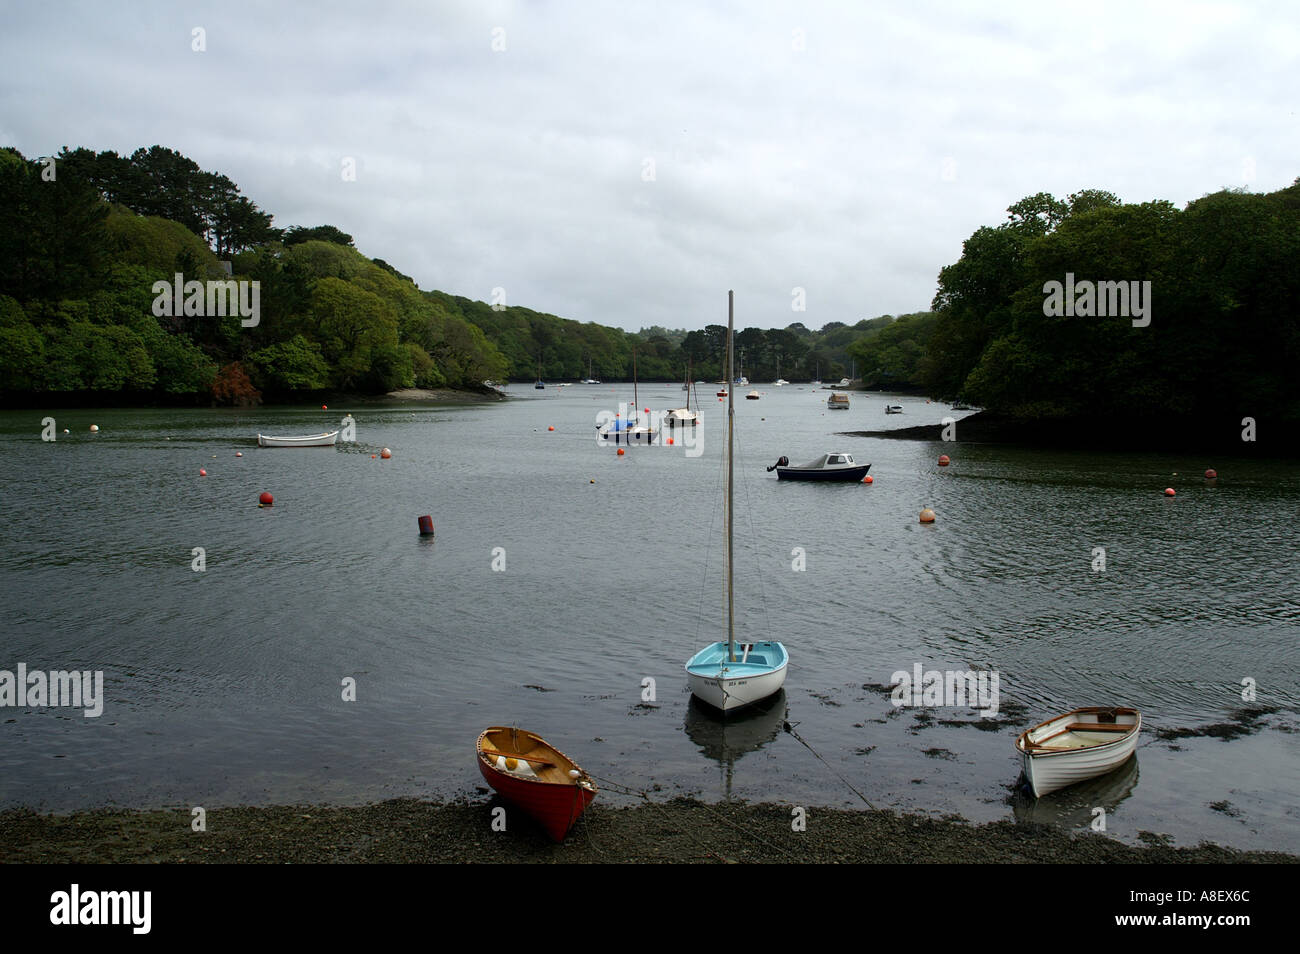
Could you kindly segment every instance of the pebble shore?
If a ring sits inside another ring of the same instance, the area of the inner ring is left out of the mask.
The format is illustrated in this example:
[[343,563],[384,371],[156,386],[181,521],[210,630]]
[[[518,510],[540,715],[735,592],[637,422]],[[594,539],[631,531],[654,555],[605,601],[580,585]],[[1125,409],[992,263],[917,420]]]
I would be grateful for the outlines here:
[[620,808],[593,805],[562,844],[554,844],[520,813],[506,806],[506,831],[492,829],[494,799],[445,803],[398,799],[365,806],[290,806],[218,808],[206,813],[206,831],[192,831],[190,810],[136,811],[101,809],[54,816],[19,808],[0,812],[0,863],[522,863],[1090,863],[1296,863],[1300,857],[1274,852],[1245,852],[1213,845],[1171,847],[1153,833],[1138,847],[1097,834],[1006,821],[976,826],[957,818],[938,819],[885,812],[810,808],[802,831],[792,830],[792,808],[785,805],[729,803],[711,804],[685,799]]

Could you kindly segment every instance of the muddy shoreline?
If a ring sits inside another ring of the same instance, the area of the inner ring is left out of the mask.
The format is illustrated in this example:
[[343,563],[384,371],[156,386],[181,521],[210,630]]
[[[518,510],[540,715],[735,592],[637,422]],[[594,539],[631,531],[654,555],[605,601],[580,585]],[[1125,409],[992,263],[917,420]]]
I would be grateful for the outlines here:
[[190,809],[139,811],[104,809],[53,816],[19,808],[0,812],[0,862],[9,863],[583,863],[1200,863],[1297,863],[1300,857],[1276,852],[1240,851],[1209,844],[1179,848],[1166,845],[1152,832],[1141,847],[1126,845],[1101,834],[1071,832],[1049,826],[1002,821],[977,826],[955,817],[940,819],[889,812],[810,808],[802,831],[793,830],[793,806],[730,802],[716,805],[685,798],[621,808],[594,804],[563,844],[554,844],[520,813],[505,805],[506,831],[493,831],[494,809],[505,804],[487,796],[444,803],[399,799],[362,806],[283,806],[216,808],[206,814],[206,831],[193,832]]
[[[948,440],[953,443],[994,443],[1033,447],[1124,452],[1216,453],[1235,457],[1267,457],[1290,458],[1300,456],[1300,422],[1273,419],[1252,428],[1247,439],[1239,415],[1206,421],[1174,418],[1142,419],[1069,419],[1042,421],[1020,419],[988,411],[980,411],[957,420]],[[836,432],[841,436],[933,441],[944,441],[945,424],[933,424],[887,429]]]

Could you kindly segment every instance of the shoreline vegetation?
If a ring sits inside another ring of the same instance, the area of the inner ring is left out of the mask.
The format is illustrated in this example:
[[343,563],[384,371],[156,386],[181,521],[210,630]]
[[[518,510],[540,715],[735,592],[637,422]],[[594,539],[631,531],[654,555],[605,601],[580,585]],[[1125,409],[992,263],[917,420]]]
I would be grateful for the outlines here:
[[0,811],[0,863],[929,863],[1150,863],[1298,863],[1300,856],[1278,852],[1242,851],[1206,843],[1191,847],[1173,847],[1160,833],[1140,832],[1141,846],[1128,845],[1100,833],[1067,831],[1052,826],[1001,821],[978,825],[956,817],[937,818],[888,812],[808,807],[805,831],[792,831],[792,806],[735,802],[712,804],[684,798],[627,807],[592,806],[563,843],[554,845],[539,829],[507,806],[507,831],[493,831],[491,810],[501,802],[466,799],[444,802],[398,799],[360,806],[311,805],[219,808],[206,812],[206,831],[192,831],[190,809],[144,811],[97,809],[56,816],[19,808]]
[[[382,395],[409,389],[476,393],[484,381],[631,380],[634,362],[642,382],[720,379],[726,328],[671,329],[681,315],[635,333],[506,304],[504,288],[491,289],[492,303],[420,287],[390,263],[359,252],[351,235],[331,225],[279,227],[228,178],[157,144],[126,155],[80,147],[31,161],[12,148],[0,148],[0,398],[9,406],[88,404],[235,405],[301,403],[311,395]],[[1226,189],[1191,200],[1181,209],[1166,200],[1130,203],[1105,190],[1085,189],[1060,199],[1043,192],[1008,205],[1006,220],[971,233],[957,262],[937,268],[937,292],[927,311],[824,323],[819,330],[804,326],[803,288],[790,299],[755,303],[795,318],[783,328],[746,327],[735,335],[743,373],[753,382],[860,379],[860,387],[962,401],[1012,418],[1029,438],[1051,440],[1055,429],[1086,431],[1083,421],[1119,422],[1141,442],[1168,441],[1162,422],[1255,421],[1262,442],[1300,427],[1300,393],[1293,384],[1300,357],[1300,269],[1300,183],[1267,194]]]

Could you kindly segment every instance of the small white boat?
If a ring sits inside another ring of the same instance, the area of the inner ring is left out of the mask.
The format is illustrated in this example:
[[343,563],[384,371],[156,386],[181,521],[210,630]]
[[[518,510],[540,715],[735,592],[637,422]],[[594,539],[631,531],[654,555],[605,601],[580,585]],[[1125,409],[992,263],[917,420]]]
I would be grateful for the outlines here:
[[901,414],[904,410],[903,406],[898,404],[886,404],[885,414]]
[[777,387],[781,387],[789,384],[790,382],[782,378],[779,378],[774,382],[773,386]]
[[264,447],[322,447],[333,446],[336,442],[339,431],[330,432],[313,435],[276,437],[258,433],[258,445]]
[[756,390],[751,390],[746,396],[746,400],[760,400],[760,393]]
[[849,409],[850,403],[848,394],[844,393],[832,392],[827,401],[827,408],[832,410],[837,409]]
[[1136,709],[1116,707],[1087,707],[1074,710],[1044,722],[1022,733],[1016,742],[1025,776],[1035,796],[1041,796],[1076,783],[1105,774],[1119,767],[1133,755],[1142,724],[1140,712]]

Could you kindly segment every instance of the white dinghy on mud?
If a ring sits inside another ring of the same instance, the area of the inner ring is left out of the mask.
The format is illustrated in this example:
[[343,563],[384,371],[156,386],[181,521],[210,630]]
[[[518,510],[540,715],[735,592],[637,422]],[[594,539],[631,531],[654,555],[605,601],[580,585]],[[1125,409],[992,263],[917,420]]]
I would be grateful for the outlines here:
[[1087,707],[1077,709],[1039,724],[1021,734],[1016,741],[1025,777],[1034,795],[1041,796],[1079,782],[1103,775],[1121,766],[1134,754],[1142,723],[1140,712],[1136,709],[1116,707]]

